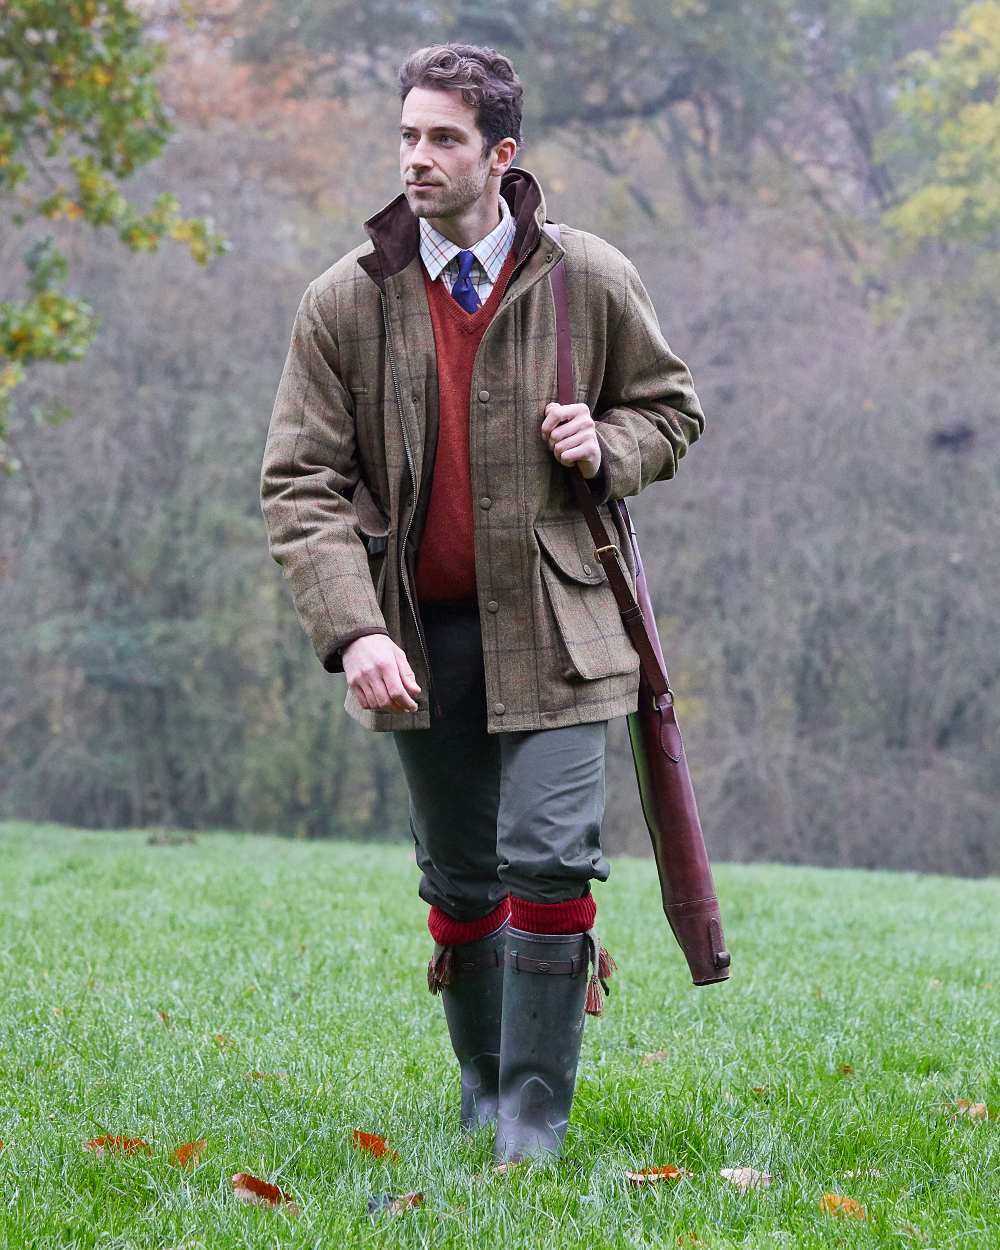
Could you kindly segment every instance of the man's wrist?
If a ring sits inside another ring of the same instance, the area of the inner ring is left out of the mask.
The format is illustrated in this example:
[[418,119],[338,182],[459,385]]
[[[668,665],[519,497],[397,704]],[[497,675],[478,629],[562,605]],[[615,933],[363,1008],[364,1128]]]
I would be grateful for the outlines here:
[[383,635],[391,638],[388,629],[375,627],[360,629],[346,636],[335,645],[328,653],[323,662],[323,666],[328,672],[335,673],[343,672],[343,654],[352,643],[363,637],[375,635]]

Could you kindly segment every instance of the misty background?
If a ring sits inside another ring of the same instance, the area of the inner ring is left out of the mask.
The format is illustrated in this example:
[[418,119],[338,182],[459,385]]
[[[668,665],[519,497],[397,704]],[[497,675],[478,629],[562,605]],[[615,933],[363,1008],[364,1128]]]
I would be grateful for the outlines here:
[[[24,468],[0,484],[0,816],[100,827],[238,828],[305,837],[408,838],[406,789],[390,735],[367,733],[344,713],[345,677],[326,674],[310,649],[267,543],[257,494],[265,434],[297,304],[309,281],[365,237],[360,224],[399,192],[397,64],[411,48],[448,39],[489,44],[510,55],[525,84],[524,145],[515,162],[540,178],[550,218],[604,236],[636,262],[670,345],[689,365],[707,417],[706,431],[671,479],[630,498],[711,856],[978,874],[1000,872],[999,446],[996,415],[1000,381],[1000,183],[1000,4],[917,0],[609,0],[347,5],[340,0],[230,2],[143,5],[150,37],[169,51],[158,81],[175,130],[161,157],[129,180],[138,201],[169,187],[192,212],[210,213],[233,247],[202,270],[169,251],[131,255],[106,232],[49,223],[102,327],[82,362],[39,367],[17,392],[18,411],[65,401],[75,414],[55,428],[24,418],[18,440]],[[649,851],[623,718],[611,723],[605,844],[608,854]],[[24,235],[0,219],[0,299],[23,284]]]

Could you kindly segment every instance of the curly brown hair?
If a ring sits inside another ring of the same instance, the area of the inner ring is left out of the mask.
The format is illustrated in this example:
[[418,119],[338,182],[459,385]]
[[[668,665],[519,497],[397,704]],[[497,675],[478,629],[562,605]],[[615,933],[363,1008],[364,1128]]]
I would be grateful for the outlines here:
[[444,90],[461,90],[464,102],[477,108],[477,124],[483,136],[483,157],[504,138],[511,137],[521,146],[521,104],[523,88],[510,60],[502,54],[489,47],[449,42],[421,48],[409,55],[399,68],[400,98],[402,102],[415,86]]

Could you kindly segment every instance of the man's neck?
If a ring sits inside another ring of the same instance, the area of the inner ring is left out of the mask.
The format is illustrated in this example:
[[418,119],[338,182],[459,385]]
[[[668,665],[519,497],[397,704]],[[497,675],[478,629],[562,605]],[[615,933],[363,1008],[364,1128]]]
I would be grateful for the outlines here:
[[501,221],[502,217],[499,202],[499,192],[494,190],[492,195],[485,194],[460,216],[452,216],[441,218],[427,217],[428,222],[448,240],[463,249],[469,249],[493,231]]

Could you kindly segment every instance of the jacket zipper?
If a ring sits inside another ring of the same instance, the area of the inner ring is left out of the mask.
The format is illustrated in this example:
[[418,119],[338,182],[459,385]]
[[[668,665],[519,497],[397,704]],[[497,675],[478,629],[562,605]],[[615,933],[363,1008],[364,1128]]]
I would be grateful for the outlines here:
[[441,716],[441,709],[436,700],[432,673],[422,627],[410,586],[405,558],[406,546],[417,508],[418,500],[418,486],[411,446],[406,427],[402,399],[393,347],[386,295],[380,288],[379,292],[386,334],[387,351],[400,421],[405,452],[412,482],[413,504],[399,547],[399,559],[400,575],[417,633],[428,677],[428,701],[435,700],[436,715]]

